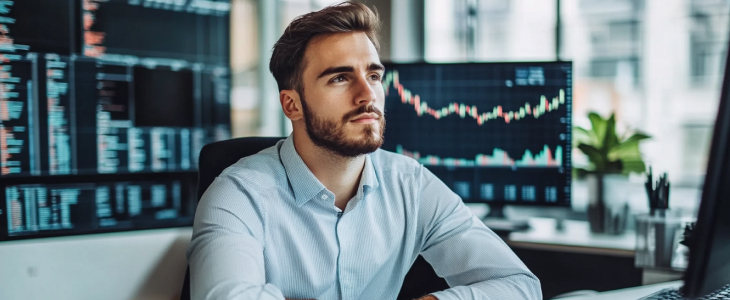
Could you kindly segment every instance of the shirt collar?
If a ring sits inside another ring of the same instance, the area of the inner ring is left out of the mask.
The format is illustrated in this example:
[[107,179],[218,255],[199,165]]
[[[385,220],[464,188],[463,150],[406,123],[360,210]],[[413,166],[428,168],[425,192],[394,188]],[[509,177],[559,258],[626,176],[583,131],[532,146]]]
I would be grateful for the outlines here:
[[366,159],[364,168],[360,183],[360,188],[362,188],[365,196],[371,191],[379,187],[379,182],[375,167],[370,154],[366,155]]
[[[290,135],[283,143],[279,151],[281,161],[285,169],[290,184],[294,193],[296,203],[299,207],[304,204],[327,189],[313,174],[303,161],[294,146],[293,135]],[[380,186],[377,174],[370,155],[367,154],[365,164],[358,189],[362,189],[364,196],[368,194],[374,189]]]
[[286,171],[287,176],[294,193],[296,203],[300,206],[302,205],[326,189],[326,188],[314,175],[309,169],[296,151],[293,140],[293,135],[290,135],[284,142],[280,150],[280,155],[282,163]]

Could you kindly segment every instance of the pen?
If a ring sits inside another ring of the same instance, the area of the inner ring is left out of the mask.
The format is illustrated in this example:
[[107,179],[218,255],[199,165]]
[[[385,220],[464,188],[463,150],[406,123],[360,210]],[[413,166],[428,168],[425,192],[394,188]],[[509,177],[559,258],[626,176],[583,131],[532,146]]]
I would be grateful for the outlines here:
[[668,180],[668,174],[665,172],[659,176],[658,181],[654,182],[653,170],[650,166],[646,179],[645,186],[651,215],[655,215],[657,209],[669,209],[669,196],[670,184]]
[[653,172],[652,167],[649,167],[649,171],[647,175],[647,178],[645,183],[645,187],[650,210],[650,211],[653,216],[656,205],[654,201],[655,201],[653,185]]

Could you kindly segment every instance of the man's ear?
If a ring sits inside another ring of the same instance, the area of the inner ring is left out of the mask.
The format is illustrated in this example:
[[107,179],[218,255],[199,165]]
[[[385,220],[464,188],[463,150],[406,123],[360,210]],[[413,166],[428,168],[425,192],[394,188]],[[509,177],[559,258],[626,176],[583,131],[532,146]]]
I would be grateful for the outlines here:
[[301,99],[299,93],[294,90],[281,90],[280,93],[280,101],[284,115],[292,121],[297,121],[303,118],[303,112],[300,100]]

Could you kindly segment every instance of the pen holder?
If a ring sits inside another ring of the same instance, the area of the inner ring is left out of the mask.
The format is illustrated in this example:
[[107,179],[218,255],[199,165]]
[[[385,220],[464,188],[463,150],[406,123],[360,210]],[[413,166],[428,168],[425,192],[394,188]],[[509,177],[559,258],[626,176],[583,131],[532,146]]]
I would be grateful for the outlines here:
[[679,244],[683,236],[683,219],[680,213],[668,210],[657,210],[652,214],[645,214],[637,215],[636,220],[636,239],[635,266],[639,268],[664,269],[670,269],[681,270],[686,268],[686,252],[683,245]]

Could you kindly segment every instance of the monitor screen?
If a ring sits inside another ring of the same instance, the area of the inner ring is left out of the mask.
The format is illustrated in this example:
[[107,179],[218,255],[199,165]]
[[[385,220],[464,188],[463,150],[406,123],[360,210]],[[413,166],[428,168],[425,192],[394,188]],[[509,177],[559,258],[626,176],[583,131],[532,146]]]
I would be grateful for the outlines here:
[[197,163],[198,153],[204,144],[230,137],[229,0],[187,1],[87,0],[25,0],[0,2],[0,25],[3,29],[3,46],[0,51],[0,132],[0,241],[40,237],[191,225],[194,209]]
[[571,132],[572,66],[571,62],[533,62],[529,63],[401,64],[387,64],[383,82],[386,96],[385,113],[387,123],[383,148],[414,158],[433,172],[466,202],[502,204],[533,204],[563,206],[570,204],[571,182]]
[[229,14],[231,5],[229,0],[203,1],[114,0],[77,0],[81,5],[83,17],[82,37],[83,55],[91,57],[102,57],[110,55],[163,58],[219,64],[227,64],[229,60]]

